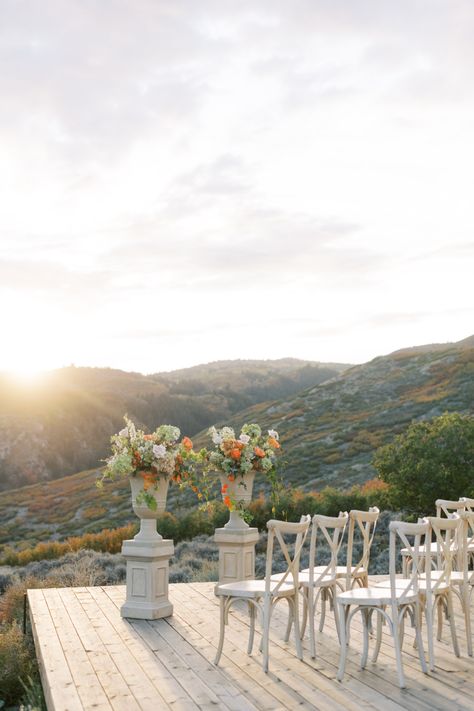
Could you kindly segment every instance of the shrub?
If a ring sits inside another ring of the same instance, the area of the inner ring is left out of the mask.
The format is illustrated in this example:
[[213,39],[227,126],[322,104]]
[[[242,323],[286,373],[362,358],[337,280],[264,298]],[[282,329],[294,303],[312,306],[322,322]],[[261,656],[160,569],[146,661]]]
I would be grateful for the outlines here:
[[36,675],[36,664],[30,640],[22,633],[21,629],[17,623],[13,623],[10,627],[0,627],[0,700],[7,706],[16,702],[24,696],[24,685],[28,679]]
[[436,498],[456,499],[460,496],[470,497],[474,495],[474,417],[455,413],[447,413],[431,420],[412,423],[405,432],[397,436],[393,442],[375,451],[373,463],[383,481],[390,485],[390,503],[395,509],[402,508],[417,514],[429,514],[435,512],[435,502]]

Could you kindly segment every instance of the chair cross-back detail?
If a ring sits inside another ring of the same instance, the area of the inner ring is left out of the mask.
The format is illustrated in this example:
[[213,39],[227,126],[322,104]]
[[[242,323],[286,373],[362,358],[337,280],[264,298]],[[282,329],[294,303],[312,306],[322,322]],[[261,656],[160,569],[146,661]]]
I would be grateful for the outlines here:
[[457,514],[461,521],[457,549],[458,554],[456,558],[456,564],[457,570],[451,572],[451,587],[453,591],[459,599],[464,616],[468,656],[473,656],[472,636],[470,610],[472,591],[474,587],[474,571],[470,569],[469,564],[474,546],[474,511],[461,511]]
[[437,547],[434,559],[437,569],[424,572],[420,577],[420,586],[425,599],[425,613],[427,621],[430,667],[432,671],[435,665],[434,654],[433,627],[433,619],[436,611],[438,615],[438,629],[437,638],[441,640],[443,613],[449,621],[453,648],[456,656],[460,656],[456,632],[452,599],[452,593],[455,584],[453,571],[458,552],[458,543],[460,538],[461,520],[458,514],[448,514],[449,518],[439,517],[426,517],[426,521],[430,524],[431,529],[435,536],[435,541],[431,543]]
[[[362,587],[368,587],[368,571],[371,547],[373,542],[376,527],[380,512],[377,507],[370,507],[368,511],[351,510],[349,514],[349,522],[347,552],[347,563],[345,577],[346,589],[352,589],[356,583]],[[354,565],[354,541],[357,532],[362,539],[362,553],[360,559]]]
[[[340,662],[337,677],[341,682],[344,674],[347,654],[347,641],[349,637],[350,622],[357,612],[361,613],[363,628],[363,647],[361,667],[366,668],[369,644],[369,624],[371,615],[375,610],[378,614],[377,623],[377,634],[373,657],[373,662],[377,660],[382,638],[382,619],[386,620],[388,629],[393,636],[399,684],[401,688],[405,688],[405,679],[403,669],[401,651],[403,625],[405,616],[409,616],[415,629],[421,667],[423,672],[427,674],[427,669],[421,633],[421,605],[418,587],[418,575],[423,566],[423,561],[420,555],[421,542],[430,536],[430,527],[428,522],[414,524],[393,520],[390,524],[389,553],[389,564],[390,580],[387,587],[355,588],[338,594],[336,600],[339,610],[341,637]],[[399,540],[409,551],[413,563],[409,580],[404,580],[402,586],[397,585],[396,572],[396,558],[397,544]]]
[[[299,523],[271,520],[267,522],[268,535],[265,580],[247,580],[217,585],[214,592],[220,599],[220,634],[215,664],[219,664],[224,642],[225,628],[229,621],[229,610],[232,604],[238,600],[247,602],[250,619],[248,654],[252,654],[256,614],[260,613],[262,625],[262,634],[261,649],[263,653],[263,671],[268,672],[269,648],[269,636],[271,617],[274,606],[280,599],[286,599],[288,603],[292,622],[294,626],[295,644],[298,658],[302,659],[303,655],[300,634],[298,597],[299,581],[299,567],[301,551],[308,533],[311,517],[307,515],[302,517]],[[272,579],[275,540],[281,550],[287,566],[285,572],[278,576],[278,579]],[[293,555],[291,555],[285,536],[294,539]]]
[[[330,593],[330,597],[333,602],[337,593],[336,579],[336,569],[338,556],[349,517],[347,512],[340,512],[339,517],[331,517],[317,514],[313,516],[310,545],[309,568],[301,572],[299,580],[304,602],[303,613],[302,635],[303,636],[307,618],[309,622],[311,658],[316,657],[315,646],[315,637],[314,620],[318,599],[322,595],[320,630],[324,624],[326,593]],[[322,536],[327,545],[330,554],[328,564],[315,567],[318,533]],[[333,603],[336,628],[339,635],[339,626],[336,607]]]

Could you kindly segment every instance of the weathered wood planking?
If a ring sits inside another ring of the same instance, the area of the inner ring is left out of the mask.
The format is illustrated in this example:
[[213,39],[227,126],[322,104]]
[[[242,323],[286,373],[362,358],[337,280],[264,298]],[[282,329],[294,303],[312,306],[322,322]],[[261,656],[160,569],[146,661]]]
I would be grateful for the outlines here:
[[426,677],[421,671],[411,629],[406,630],[403,657],[408,689],[399,690],[392,641],[386,633],[377,664],[371,664],[362,672],[359,667],[362,640],[361,625],[355,618],[352,625],[351,646],[345,679],[341,684],[335,679],[339,657],[339,645],[332,615],[328,613],[324,633],[317,633],[317,659],[310,659],[308,639],[304,641],[305,660],[296,659],[292,639],[288,644],[283,641],[287,611],[285,605],[277,606],[272,622],[269,675],[262,672],[257,633],[252,657],[246,654],[248,627],[247,615],[243,609],[232,612],[226,634],[223,654],[219,668],[213,665],[219,630],[218,603],[213,593],[213,583],[171,584],[170,598],[174,606],[174,615],[164,621],[122,620],[119,609],[125,598],[125,586],[29,590],[28,595],[31,621],[48,711],[158,711],[165,709],[188,711],[218,709],[224,711],[282,711],[286,709],[311,709],[315,711],[357,711],[364,709],[383,711],[471,711],[474,707],[474,659],[467,657],[463,622],[456,604],[457,629],[463,656],[459,660],[453,655],[447,629],[442,642],[436,642],[436,672]]

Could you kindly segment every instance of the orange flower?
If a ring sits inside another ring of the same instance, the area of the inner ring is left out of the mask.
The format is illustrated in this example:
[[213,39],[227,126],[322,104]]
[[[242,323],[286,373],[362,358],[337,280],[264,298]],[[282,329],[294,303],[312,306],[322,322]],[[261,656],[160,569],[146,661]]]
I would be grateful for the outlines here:
[[265,457],[265,452],[260,447],[256,446],[255,448],[254,446],[254,452],[257,456],[262,458]]
[[182,443],[185,449],[189,451],[192,449],[193,445],[193,444],[190,438],[186,436],[184,437],[183,438]]
[[227,492],[228,486],[227,484],[223,484],[221,489],[221,493],[224,494]]
[[153,439],[153,435],[149,434],[145,434],[147,435],[144,435],[144,440],[151,440]]
[[227,478],[231,482],[235,481],[235,475],[233,474],[229,474]]
[[233,447],[235,448],[239,448],[237,449],[242,450],[244,447],[245,446],[244,443],[238,440],[234,440]]
[[225,506],[230,509],[232,504],[231,505],[231,500],[229,496],[225,496],[223,500]]
[[241,457],[241,452],[239,448],[235,447],[230,452],[230,457],[235,460],[239,460]]
[[281,445],[280,444],[275,438],[271,437],[269,437],[268,440],[269,445],[273,448],[276,449],[280,448]]
[[144,481],[144,490],[147,491],[155,482],[155,478],[153,474],[149,473],[145,473],[143,474],[142,474]]

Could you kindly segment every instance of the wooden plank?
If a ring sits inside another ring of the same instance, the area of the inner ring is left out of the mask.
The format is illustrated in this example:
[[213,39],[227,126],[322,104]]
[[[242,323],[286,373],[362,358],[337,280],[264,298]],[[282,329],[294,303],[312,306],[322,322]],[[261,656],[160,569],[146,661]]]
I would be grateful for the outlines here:
[[114,711],[140,711],[140,706],[134,697],[133,691],[127,683],[127,677],[123,675],[97,632],[92,625],[78,598],[81,593],[80,589],[65,588],[60,590],[59,594],[73,621],[75,628],[90,661]]
[[[175,678],[160,658],[155,655],[144,643],[138,634],[127,621],[121,618],[118,609],[109,599],[101,588],[88,588],[88,593],[91,599],[82,603],[86,607],[89,617],[94,620],[107,644],[114,644],[114,649],[123,650],[125,656],[120,661],[123,672],[129,678],[131,674],[135,676],[145,675],[155,689],[155,711],[157,703],[157,697],[162,696],[164,707],[194,711],[199,708],[188,689],[184,688]],[[139,683],[135,680],[131,686],[135,687]]]
[[[474,659],[465,657],[457,659],[452,652],[449,631],[445,628],[443,642],[435,642],[437,671],[428,677],[421,672],[417,651],[412,646],[414,635],[410,627],[406,629],[403,658],[408,688],[400,691],[397,680],[393,642],[386,632],[378,661],[361,672],[359,664],[362,641],[362,625],[356,616],[351,626],[351,646],[344,680],[340,684],[335,678],[339,661],[339,644],[332,615],[328,614],[324,633],[317,632],[317,659],[310,659],[307,635],[303,642],[305,657],[303,663],[296,658],[293,640],[286,644],[283,639],[287,618],[287,607],[277,605],[272,619],[269,674],[263,673],[258,645],[261,637],[257,630],[253,655],[246,654],[249,624],[246,608],[234,609],[227,627],[223,654],[218,668],[213,665],[219,634],[219,611],[213,583],[171,584],[170,597],[174,605],[174,617],[156,621],[122,620],[119,609],[125,598],[125,586],[29,591],[30,614],[49,711],[155,711],[165,709],[188,711],[219,709],[223,711],[281,711],[295,708],[316,711],[453,711],[472,711],[474,694]],[[456,621],[461,648],[465,650],[464,627],[459,605],[455,603]]]
[[166,708],[170,704],[177,708],[194,711],[197,707],[190,695],[180,685],[176,686],[167,671],[146,646],[138,641],[138,635],[134,634],[127,622],[121,618],[116,609],[111,618],[106,608],[102,608],[98,602],[106,603],[107,597],[100,588],[89,588],[80,596],[81,604],[91,623],[129,687],[136,702],[143,711],[156,711],[157,706]]
[[44,596],[44,591],[40,589],[28,590],[28,597],[29,611],[44,694],[48,711],[83,711],[83,706],[75,686],[73,677],[70,671],[69,666],[59,639]]
[[113,707],[110,703],[104,690],[82,644],[81,640],[62,600],[58,589],[49,589],[46,600],[50,613],[53,622],[78,693],[85,711],[93,710],[100,711],[113,711]]

